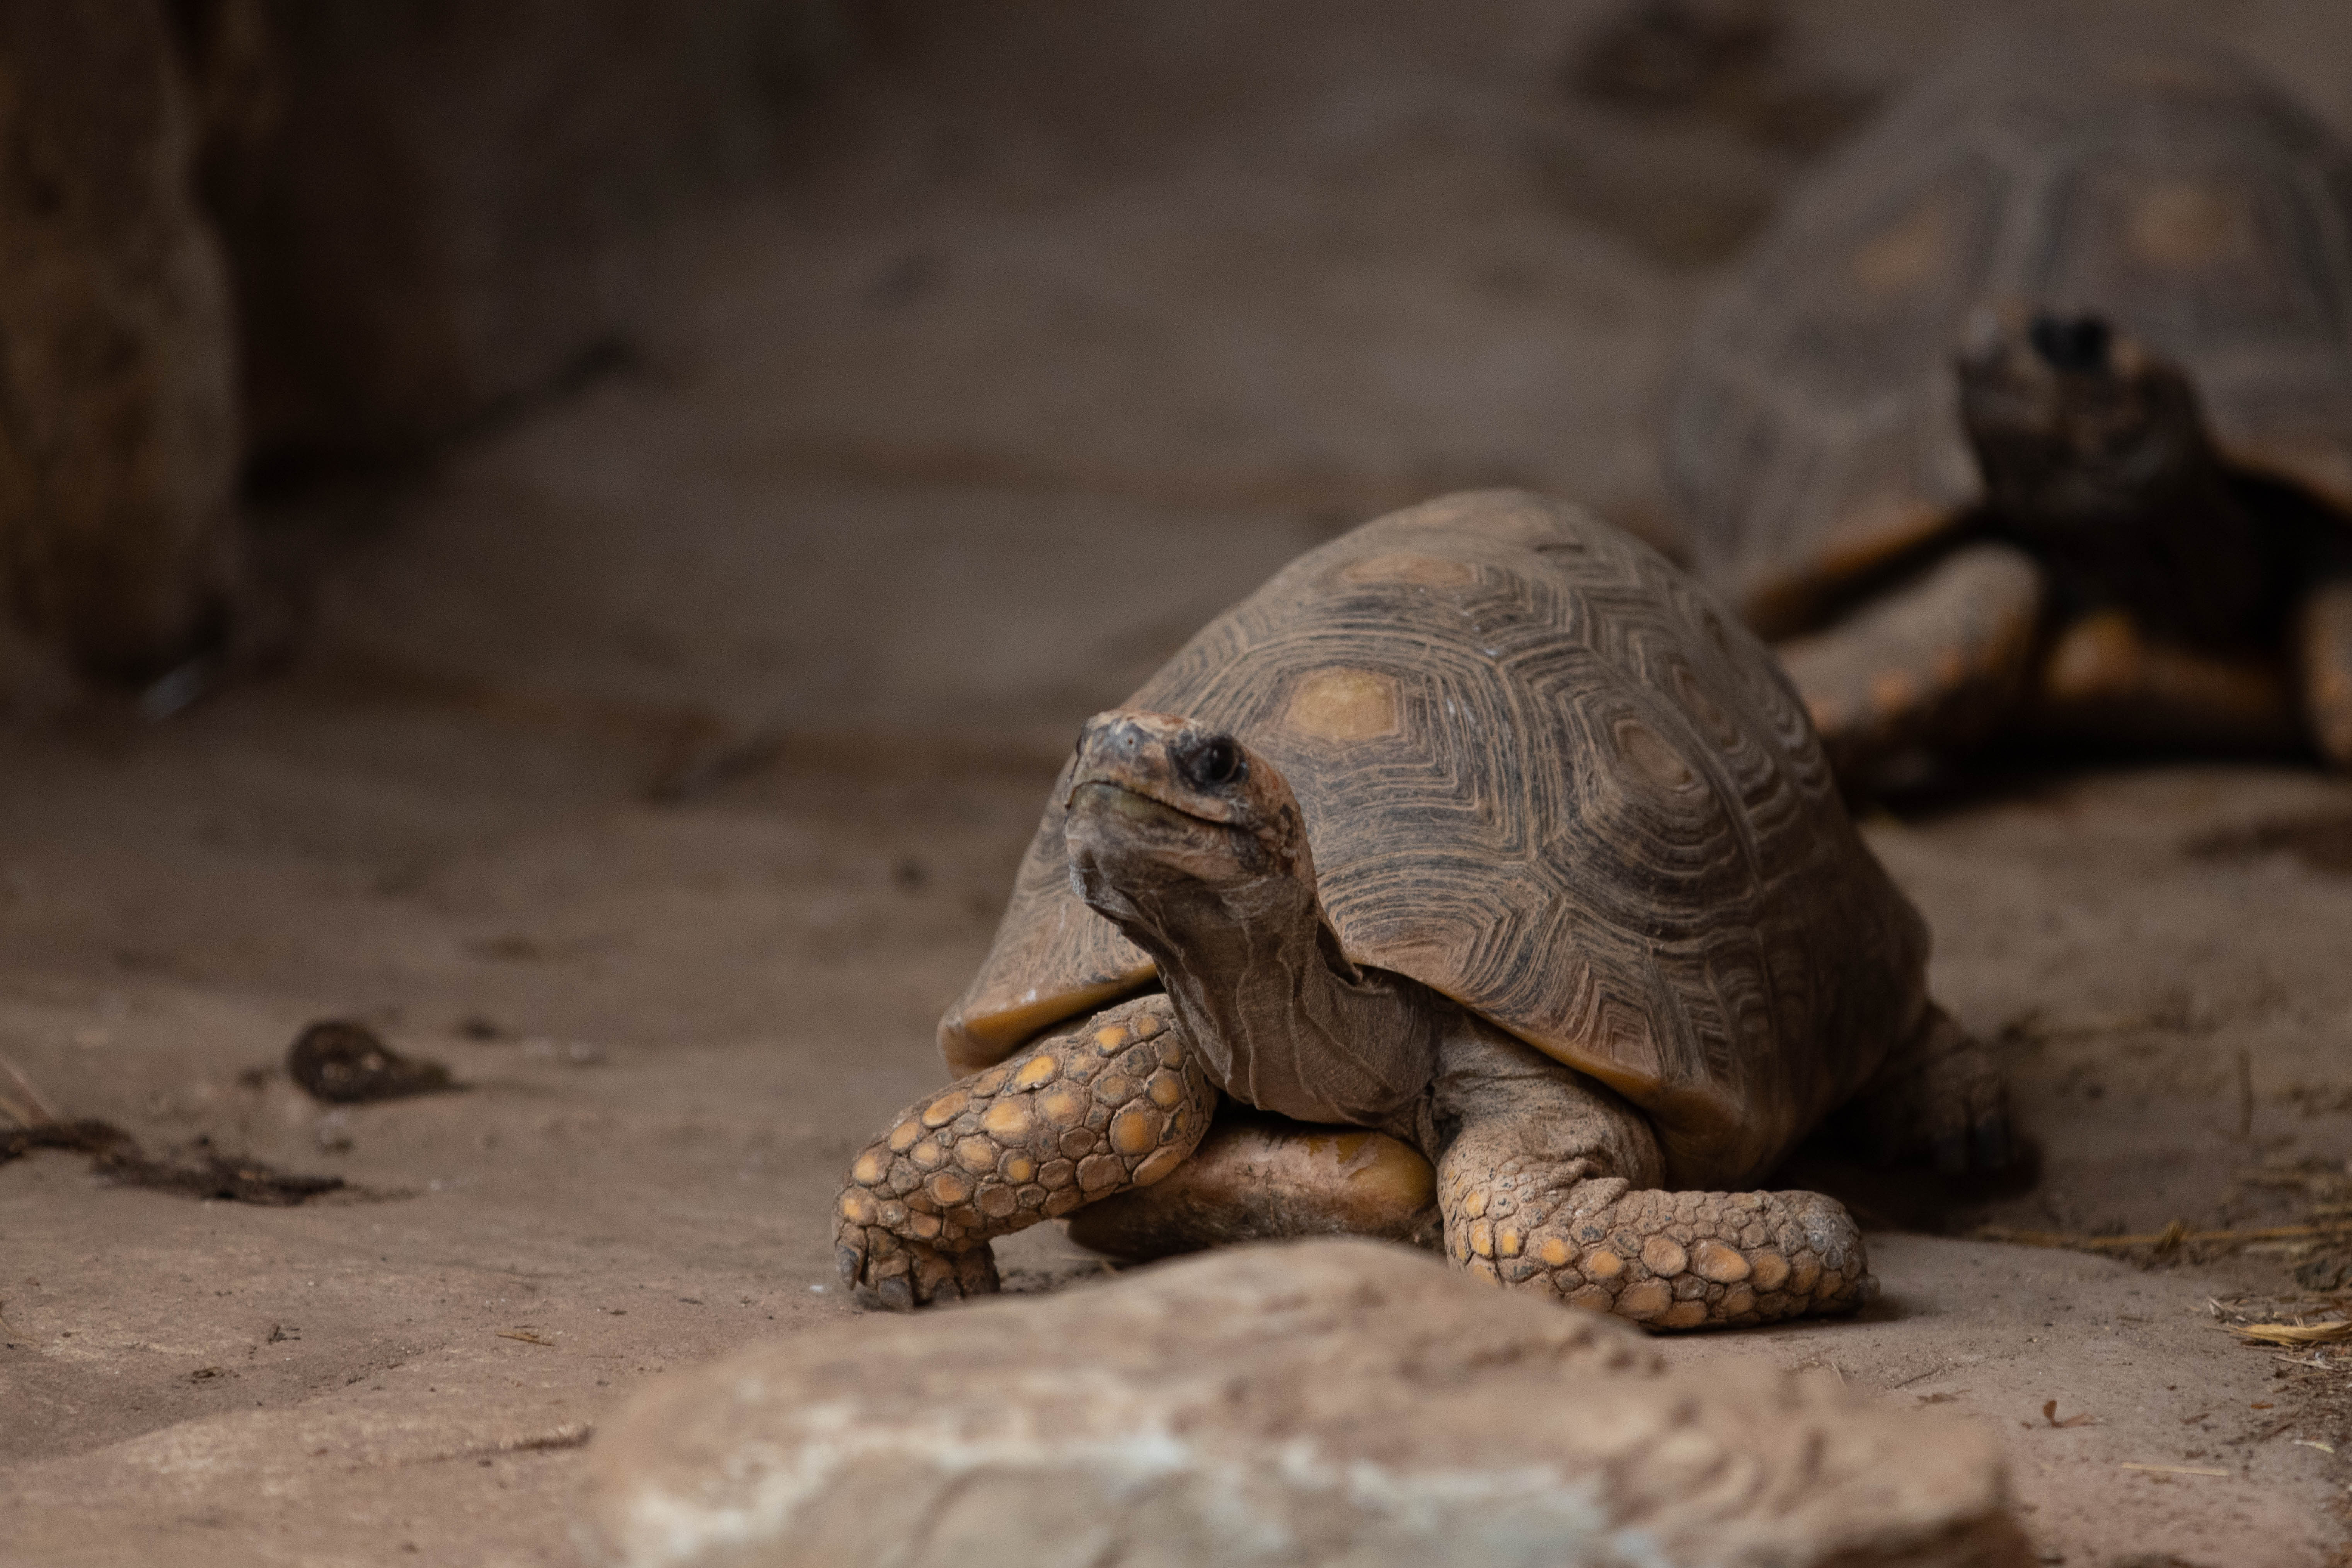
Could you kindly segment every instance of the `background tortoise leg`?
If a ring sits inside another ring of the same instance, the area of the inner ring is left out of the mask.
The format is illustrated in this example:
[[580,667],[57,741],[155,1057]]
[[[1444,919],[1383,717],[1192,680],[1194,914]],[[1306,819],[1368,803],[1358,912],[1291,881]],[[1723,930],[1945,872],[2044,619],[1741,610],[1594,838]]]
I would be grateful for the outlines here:
[[1813,635],[1790,640],[1776,649],[1814,721],[1832,766],[1843,778],[1861,778],[1913,749],[1962,747],[1991,731],[2021,693],[2031,670],[2044,605],[2046,578],[2034,560],[2010,545],[1985,543],[1958,548],[1907,584],[1871,600],[1846,619]]
[[2284,749],[2295,744],[2300,728],[2276,656],[2214,652],[2147,638],[2131,616],[2118,609],[2094,611],[2068,624],[2052,639],[2031,719],[2047,734],[2149,744],[2258,750]]
[[1836,1131],[1868,1158],[1887,1165],[1924,1159],[1945,1175],[1994,1173],[2010,1166],[2016,1155],[2004,1075],[1985,1047],[1940,1007],[1931,1003],[1910,1037],[1891,1052],[1878,1073],[1835,1119]]
[[1111,1194],[1160,1180],[1191,1153],[1209,1126],[1216,1093],[1180,1031],[1165,995],[1155,994],[1108,1009],[915,1105],[856,1157],[836,1202],[836,1244],[840,1271],[861,1302],[906,1310],[927,1302],[993,1291],[998,1284],[988,1241]]
[[1071,1240],[1113,1256],[1143,1260],[1248,1241],[1325,1235],[1354,1235],[1435,1247],[1437,1221],[1433,1172],[1418,1149],[1384,1132],[1360,1128],[1310,1125],[1248,1109],[1228,1099],[1221,1103],[1207,1138],[1167,1178],[1150,1186],[1128,1190],[1077,1210],[1068,1223]]
[[1475,1274],[1521,1289],[1547,1291],[1575,1306],[1612,1312],[1654,1330],[1746,1325],[1857,1308],[1874,1289],[1858,1229],[1842,1205],[1810,1192],[1724,1193],[1655,1190],[1662,1162],[1649,1124],[1618,1097],[1513,1041],[1486,1040],[1449,1057],[1432,1107],[1437,1122],[1458,1120],[1459,1130],[1436,1163],[1448,1256]]
[[2322,755],[2333,767],[2352,771],[2352,574],[2324,579],[2308,595],[2296,616],[2296,651],[2301,700],[2307,729]]

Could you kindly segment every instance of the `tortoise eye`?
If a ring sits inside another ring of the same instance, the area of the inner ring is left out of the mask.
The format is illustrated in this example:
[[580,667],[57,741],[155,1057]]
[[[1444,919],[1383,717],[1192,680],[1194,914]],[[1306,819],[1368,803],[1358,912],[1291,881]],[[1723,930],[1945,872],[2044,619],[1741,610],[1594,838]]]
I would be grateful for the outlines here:
[[1229,737],[1214,736],[1188,747],[1179,759],[1183,771],[1192,783],[1202,788],[1220,788],[1236,782],[1246,774],[1246,763],[1239,746]]

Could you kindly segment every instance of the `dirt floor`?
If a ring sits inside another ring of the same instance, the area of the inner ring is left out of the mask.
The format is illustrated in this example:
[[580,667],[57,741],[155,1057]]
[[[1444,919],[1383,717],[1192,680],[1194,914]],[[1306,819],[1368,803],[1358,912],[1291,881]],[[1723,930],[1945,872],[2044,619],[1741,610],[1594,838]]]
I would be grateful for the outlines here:
[[[1120,698],[1200,622],[1300,549],[1392,504],[1463,483],[1528,482],[1582,497],[1671,544],[1646,437],[1676,339],[1739,239],[1834,131],[1948,38],[1954,7],[1801,5],[1782,48],[1730,91],[1633,114],[1569,84],[1601,5],[1164,6],[903,13],[806,117],[788,179],[668,238],[655,257],[671,306],[616,373],[391,479],[303,492],[267,511],[263,557],[288,592],[288,659],[275,673],[47,714],[0,732],[0,1099],[119,1122],[154,1153],[247,1155],[349,1184],[294,1207],[213,1201],[121,1185],[61,1152],[0,1165],[0,1560],[11,1563],[572,1563],[566,1516],[593,1425],[648,1375],[849,1310],[833,1279],[825,1205],[853,1150],[940,1074],[931,1027],[981,955],[1047,783],[1079,718]],[[2011,765],[1872,816],[1870,838],[1936,925],[1939,994],[2009,1057],[2037,1167],[2002,1191],[1958,1193],[1800,1160],[1867,1216],[1885,1298],[1857,1321],[1674,1342],[1677,1358],[1758,1357],[1993,1424],[2045,1563],[2263,1568],[2340,1562],[2352,1477],[2348,1352],[2244,1345],[2225,1326],[2352,1300],[2352,1253],[2296,1234],[2231,1245],[2203,1232],[2310,1226],[2352,1197],[2352,787],[2293,764]],[[286,1079],[287,1045],[315,1018],[354,1017],[453,1070],[455,1091],[327,1110]],[[2248,3],[2195,9],[2352,126],[2352,19],[2332,6]],[[1042,1231],[1002,1247],[1014,1288],[1044,1289],[1103,1267]]]

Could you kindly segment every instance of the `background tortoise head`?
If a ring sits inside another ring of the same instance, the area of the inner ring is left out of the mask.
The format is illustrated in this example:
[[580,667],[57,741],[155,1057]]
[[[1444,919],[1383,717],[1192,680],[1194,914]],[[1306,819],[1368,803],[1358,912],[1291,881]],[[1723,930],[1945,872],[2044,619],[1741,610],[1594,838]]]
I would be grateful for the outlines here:
[[2098,315],[2024,310],[2014,306],[1974,311],[1957,357],[1962,413],[1974,442],[1991,506],[2028,533],[2113,523],[2145,511],[2200,465],[2213,462],[2193,386],[2184,372]]
[[1313,886],[1313,868],[1300,809],[1279,771],[1222,729],[1164,714],[1117,710],[1094,717],[1081,731],[1067,798],[1066,837],[1074,883],[1087,901],[1123,925],[1139,913],[1137,901],[1158,906],[1170,897],[1234,892],[1272,883]]

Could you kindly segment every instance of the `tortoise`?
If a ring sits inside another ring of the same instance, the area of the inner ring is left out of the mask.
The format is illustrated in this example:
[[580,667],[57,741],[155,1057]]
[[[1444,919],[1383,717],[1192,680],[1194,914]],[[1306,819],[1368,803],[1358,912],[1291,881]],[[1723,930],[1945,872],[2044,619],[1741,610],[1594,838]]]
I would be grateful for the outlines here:
[[1840,773],[1863,782],[1943,762],[2002,733],[2067,736],[2099,745],[2263,748],[2307,744],[2337,767],[2352,763],[2352,159],[2326,129],[2232,56],[2180,37],[2083,34],[1981,45],[1916,90],[1796,195],[1695,331],[1670,400],[1664,460],[1702,579],[1775,642]]
[[1874,1286],[1847,1211],[1820,1194],[1744,1190],[1834,1111],[1884,1152],[1937,1152],[1948,1165],[1999,1164],[2010,1145],[2002,1086],[1984,1050],[1925,994],[1926,925],[1860,840],[1801,708],[1762,646],[1664,556],[1576,507],[1517,490],[1447,496],[1364,525],[1298,559],[1200,633],[1125,706],[1088,721],[1051,795],[989,956],[939,1031],[955,1083],[915,1104],[856,1156],[835,1205],[839,1268],[861,1303],[901,1309],[996,1289],[990,1238],[1076,1211],[1073,1236],[1146,1256],[1260,1237],[1349,1232],[1437,1243],[1472,1272],[1663,1328],[1749,1323],[1855,1307]]

